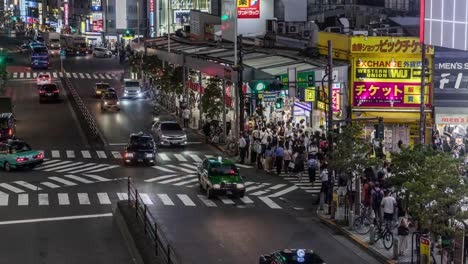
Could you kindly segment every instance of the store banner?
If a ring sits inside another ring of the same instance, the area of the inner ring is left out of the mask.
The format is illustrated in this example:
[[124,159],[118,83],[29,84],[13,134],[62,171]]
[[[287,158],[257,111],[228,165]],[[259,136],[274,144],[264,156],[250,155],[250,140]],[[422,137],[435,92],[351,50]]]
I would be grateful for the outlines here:
[[434,106],[449,107],[455,106],[460,107],[466,107],[466,103],[468,100],[468,63],[467,52],[460,52],[460,56],[457,57],[455,51],[450,58],[438,57],[434,57]]
[[[380,53],[403,54],[421,54],[421,48],[422,44],[420,43],[419,38],[409,37],[372,37],[356,36],[351,38],[351,53],[371,53],[376,54]],[[434,54],[434,47],[426,44],[426,54]]]
[[[353,89],[353,106],[358,107],[384,107],[407,108],[412,108],[419,107],[420,103],[421,89],[420,83],[410,83],[388,82],[354,82]],[[431,107],[430,99],[431,97],[430,90],[430,84],[426,85],[425,101],[426,107]]]
[[262,0],[237,0],[237,13],[238,11],[237,18],[240,19],[256,19],[260,18],[260,1]]
[[[296,87],[299,88],[305,89],[306,88],[313,89],[315,86],[315,72],[313,71],[310,71],[306,72],[297,72],[296,74],[296,78],[295,83],[296,81]],[[275,79],[281,80],[282,83],[287,86],[289,81],[288,74],[284,74],[276,76],[275,75]]]

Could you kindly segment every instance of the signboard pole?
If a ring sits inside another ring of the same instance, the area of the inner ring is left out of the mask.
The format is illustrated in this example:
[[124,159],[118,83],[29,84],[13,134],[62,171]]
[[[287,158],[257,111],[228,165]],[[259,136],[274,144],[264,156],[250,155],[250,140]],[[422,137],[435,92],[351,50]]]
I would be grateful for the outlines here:
[[425,96],[426,74],[426,47],[423,41],[421,48],[422,57],[421,74],[421,85],[420,106],[420,129],[419,140],[420,144],[425,144],[425,112],[424,114],[425,106]]
[[288,89],[289,96],[292,101],[291,106],[291,117],[293,121],[294,119],[294,106],[296,95],[296,68],[288,68]]
[[333,128],[333,96],[332,98],[333,90],[333,59],[332,54],[333,56],[332,45],[332,41],[328,39],[328,99],[328,119],[327,126],[328,124],[329,142],[330,153],[332,151],[333,145],[332,138],[330,133],[332,132]]

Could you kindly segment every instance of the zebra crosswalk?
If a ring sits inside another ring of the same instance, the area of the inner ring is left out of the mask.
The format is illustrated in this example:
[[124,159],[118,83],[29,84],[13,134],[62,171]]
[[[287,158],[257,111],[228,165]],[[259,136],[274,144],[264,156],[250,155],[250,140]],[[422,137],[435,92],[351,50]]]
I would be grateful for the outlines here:
[[49,176],[46,180],[42,181],[29,182],[21,181],[20,180],[6,183],[0,183],[0,195],[14,194],[18,194],[33,191],[44,191],[51,190],[63,187],[75,186],[81,184],[87,184],[105,182],[114,180],[100,176],[91,174],[84,174],[78,175],[70,174],[66,174],[61,176]]
[[[322,183],[321,182],[319,178],[320,177],[316,177],[315,181],[311,183],[307,174],[308,173],[304,173],[302,177],[298,177],[290,174],[281,173],[279,176],[283,178],[285,180],[293,184],[307,193],[309,193],[313,195],[319,195],[320,193]],[[335,181],[335,186],[337,186],[337,184]]]
[[119,79],[119,78],[116,74],[110,73],[87,73],[65,72],[59,72],[55,71],[51,72],[46,71],[44,72],[10,72],[8,77],[10,78],[8,79],[35,79],[39,73],[46,73],[53,77],[54,78],[60,78],[64,77],[77,79],[100,80],[104,80]]
[[89,163],[66,160],[50,159],[52,160],[45,160],[41,165],[34,168],[36,170],[48,172],[56,172],[73,174],[76,173],[93,173],[100,172],[113,169],[121,166],[118,165],[104,164],[100,164],[89,162]]
[[[0,208],[9,206],[28,207],[38,206],[39,207],[57,207],[59,208],[67,206],[91,206],[95,205],[102,206],[107,206],[118,201],[128,200],[128,193],[109,193],[105,192],[91,193],[83,192],[73,193],[61,192],[57,193],[43,192],[37,193],[28,193],[10,194],[0,193]],[[150,193],[139,193],[142,202],[148,206],[187,207],[193,208],[200,207],[219,208],[225,206],[240,208],[256,207],[264,206],[270,209],[284,209],[277,203],[276,198],[271,198],[266,196],[252,197],[245,196],[242,198],[232,198],[225,196],[221,196],[214,199],[207,199],[205,195],[190,194],[174,194],[158,193],[154,194]]]
[[[39,150],[39,152],[43,153],[45,158],[50,159],[97,159],[101,160],[106,159],[112,159],[121,160],[123,159],[122,152],[118,151],[96,150]],[[174,162],[172,161],[183,162],[199,163],[205,158],[211,158],[215,156],[207,154],[185,153],[181,153],[159,152],[157,155],[157,160],[159,163],[163,162]],[[238,167],[243,168],[253,168],[252,166],[243,164],[237,164]],[[173,171],[169,168],[165,169],[160,169],[167,172]]]

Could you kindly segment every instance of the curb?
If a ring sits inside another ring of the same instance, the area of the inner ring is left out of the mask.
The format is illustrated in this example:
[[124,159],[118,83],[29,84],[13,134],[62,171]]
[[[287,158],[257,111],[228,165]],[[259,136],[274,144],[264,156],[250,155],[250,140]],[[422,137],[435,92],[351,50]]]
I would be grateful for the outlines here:
[[383,255],[376,250],[374,249],[368,244],[346,230],[346,229],[339,226],[331,220],[327,219],[319,214],[317,214],[318,217],[320,221],[328,227],[342,234],[351,241],[360,247],[375,258],[382,263],[392,264],[396,264],[400,262],[393,260],[392,260]]
[[113,213],[113,218],[119,229],[125,241],[125,243],[134,262],[134,263],[139,264],[144,264],[144,263],[140,254],[137,248],[134,240],[128,228],[124,218],[123,217],[118,206],[117,205]]

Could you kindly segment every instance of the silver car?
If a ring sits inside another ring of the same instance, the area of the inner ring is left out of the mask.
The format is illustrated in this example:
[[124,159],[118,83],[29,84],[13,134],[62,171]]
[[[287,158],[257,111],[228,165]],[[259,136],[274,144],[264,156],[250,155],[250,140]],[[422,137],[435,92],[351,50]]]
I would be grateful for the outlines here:
[[112,57],[112,52],[106,49],[107,48],[95,47],[93,50],[93,56],[96,57],[108,58]]
[[181,128],[181,126],[175,121],[156,121],[152,127],[152,132],[157,145],[162,146],[183,146],[187,145],[187,137],[185,129]]

